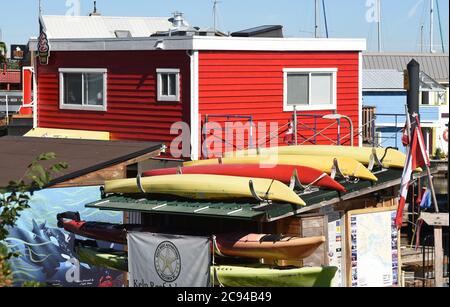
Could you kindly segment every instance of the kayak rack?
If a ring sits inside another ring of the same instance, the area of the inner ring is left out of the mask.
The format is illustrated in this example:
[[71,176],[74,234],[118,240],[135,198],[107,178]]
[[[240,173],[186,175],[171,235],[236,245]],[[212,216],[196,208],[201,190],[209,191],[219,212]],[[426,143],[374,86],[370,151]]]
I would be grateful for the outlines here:
[[379,158],[378,156],[375,148],[372,148],[372,154],[370,155],[368,168],[370,172],[371,171],[376,167],[384,168],[383,167],[382,162]]
[[359,181],[359,179],[354,179],[358,181],[351,180],[350,176],[344,174],[341,170],[339,166],[339,163],[337,158],[334,158],[333,161],[333,165],[331,171],[330,177],[333,179],[334,179],[338,176],[344,178],[346,182],[350,182],[355,183]]
[[262,209],[272,204],[272,201],[267,198],[267,196],[269,192],[271,187],[269,187],[269,189],[266,193],[266,198],[261,198],[256,192],[254,187],[253,180],[249,180],[249,188],[252,195],[259,203],[260,201],[260,205],[258,206],[253,207],[252,209],[259,210],[257,209]]
[[303,185],[300,180],[299,177],[297,169],[294,169],[294,170],[290,183],[289,187],[294,191],[296,191],[296,187],[299,192],[297,195],[302,195],[310,193],[317,192],[319,189],[313,185],[317,184],[316,183],[328,175],[325,172],[321,175],[315,180],[308,185]]
[[288,203],[267,200],[261,193],[249,200],[237,200],[233,199],[217,201],[207,200],[193,200],[174,196],[152,195],[139,193],[121,194],[102,194],[102,198],[85,205],[88,208],[110,211],[131,212],[137,212],[159,216],[205,217],[239,221],[273,222],[288,217],[313,212],[325,207],[333,205],[382,190],[388,187],[398,186],[401,182],[402,170],[398,169],[385,169],[373,173],[380,179],[376,182],[361,179],[358,183],[342,182],[347,192],[323,189],[300,196],[308,206],[301,207]]

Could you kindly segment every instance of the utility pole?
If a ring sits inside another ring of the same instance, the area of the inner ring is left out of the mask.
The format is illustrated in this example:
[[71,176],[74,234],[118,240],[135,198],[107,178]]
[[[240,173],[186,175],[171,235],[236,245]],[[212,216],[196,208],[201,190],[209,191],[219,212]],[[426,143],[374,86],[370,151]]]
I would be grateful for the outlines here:
[[433,45],[434,43],[434,0],[430,0],[430,53],[434,53]]
[[317,38],[319,37],[319,10],[320,12],[319,4],[318,0],[315,0],[315,26],[314,37]]
[[381,52],[382,48],[382,44],[381,43],[382,39],[381,34],[381,0],[378,0],[377,2],[377,6],[378,24],[378,52]]

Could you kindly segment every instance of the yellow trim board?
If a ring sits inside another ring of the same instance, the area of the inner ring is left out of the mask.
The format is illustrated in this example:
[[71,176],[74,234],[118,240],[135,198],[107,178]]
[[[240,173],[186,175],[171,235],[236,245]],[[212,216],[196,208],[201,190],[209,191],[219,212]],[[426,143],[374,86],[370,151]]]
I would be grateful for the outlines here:
[[93,140],[110,140],[110,132],[95,131],[73,130],[62,129],[40,128],[35,128],[28,132],[25,136],[26,137],[54,138],[72,139]]

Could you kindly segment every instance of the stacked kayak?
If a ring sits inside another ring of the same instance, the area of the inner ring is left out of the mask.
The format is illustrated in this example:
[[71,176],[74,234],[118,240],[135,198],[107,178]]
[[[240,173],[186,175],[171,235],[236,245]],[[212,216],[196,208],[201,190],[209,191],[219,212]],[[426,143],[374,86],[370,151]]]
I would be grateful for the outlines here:
[[[267,266],[256,266],[252,267],[240,266],[211,266],[211,282],[215,284],[219,284],[226,287],[330,287],[333,279],[337,271],[337,267],[322,267],[278,269]],[[84,247],[78,246],[76,252],[80,261],[95,266],[99,266],[124,272],[128,272],[128,261],[126,252],[104,249],[93,247]]]
[[[325,241],[325,237],[322,236],[318,237],[302,238],[293,236],[271,235],[265,234],[222,234],[215,237],[214,247],[216,254],[228,257],[237,257],[255,259],[261,258],[279,260],[297,260],[306,258],[313,254]],[[138,225],[123,225],[103,223],[80,221],[59,218],[58,223],[60,227],[71,233],[91,239],[104,241],[126,245],[127,241],[126,235],[127,231],[138,231],[155,232],[151,228]],[[63,216],[63,214],[57,216]]]
[[377,158],[381,161],[383,167],[388,168],[403,168],[405,164],[406,155],[396,149],[388,148],[355,147],[341,146],[312,145],[301,145],[297,146],[274,147],[257,150],[249,150],[225,153],[225,157],[260,155],[305,155],[324,156],[345,157],[352,158],[366,165],[370,163],[373,155],[375,152]]
[[220,235],[216,237],[216,244],[217,252],[224,255],[232,257],[253,258],[257,259],[259,258],[281,260],[296,260],[303,259],[312,255],[325,241],[325,237],[317,237],[303,238],[291,236],[256,234],[249,234],[245,235],[239,234]]
[[188,174],[186,175],[173,175],[127,179],[108,181],[105,184],[105,193],[120,193],[124,194],[135,193],[146,193],[177,196],[197,200],[215,200],[238,199],[250,199],[254,198],[248,182],[252,181],[255,194],[260,198],[274,201],[285,202],[301,206],[305,206],[305,202],[292,190],[284,184],[275,180],[256,178],[236,177],[212,175],[206,175]]
[[198,160],[200,161],[185,162],[183,166],[200,166],[207,165],[230,164],[243,164],[276,165],[286,165],[310,167],[331,175],[334,171],[337,164],[341,173],[346,176],[359,178],[366,180],[377,181],[376,176],[371,173],[362,163],[352,158],[346,157],[331,156],[297,155],[261,155],[259,156],[239,156],[220,159]]
[[79,261],[93,266],[97,266],[119,271],[128,272],[128,257],[126,251],[120,251],[112,249],[103,249],[95,247],[85,246],[76,246],[75,249]]
[[90,222],[71,219],[63,218],[64,214],[60,214],[58,217],[58,226],[71,233],[90,239],[114,243],[126,245],[127,243],[127,232],[131,231],[144,232],[153,232],[155,228],[138,225],[124,225],[107,223],[97,222]]
[[180,174],[195,174],[216,175],[240,177],[244,177],[261,178],[277,180],[288,185],[295,174],[302,185],[310,185],[312,184],[316,186],[335,190],[345,192],[345,188],[340,184],[325,173],[313,168],[305,166],[281,165],[240,164],[219,164],[217,165],[204,165],[176,168],[172,168],[153,170],[145,172],[141,175],[144,177],[162,176]]
[[337,271],[337,267],[311,267],[287,269],[279,269],[261,266],[261,267],[222,266],[213,266],[211,269],[211,277],[213,284],[219,284],[226,287],[331,287],[331,283]]

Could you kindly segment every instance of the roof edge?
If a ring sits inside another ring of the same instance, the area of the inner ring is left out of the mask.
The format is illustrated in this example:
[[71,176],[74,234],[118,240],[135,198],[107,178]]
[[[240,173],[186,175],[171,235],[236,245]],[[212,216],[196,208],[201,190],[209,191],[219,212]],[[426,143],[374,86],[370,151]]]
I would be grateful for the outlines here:
[[[253,37],[249,38],[243,37],[219,37],[191,36],[189,37],[173,37],[137,38],[123,39],[115,38],[81,39],[50,39],[49,41],[52,51],[107,51],[130,50],[210,50],[237,51],[350,51],[361,52],[366,50],[366,39],[355,38],[351,39],[337,38],[330,39],[322,38],[275,38]],[[37,38],[30,38],[29,43],[30,51],[37,51]]]

